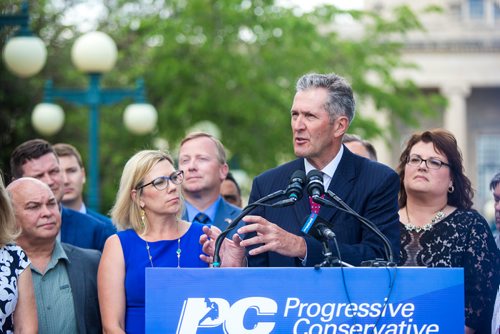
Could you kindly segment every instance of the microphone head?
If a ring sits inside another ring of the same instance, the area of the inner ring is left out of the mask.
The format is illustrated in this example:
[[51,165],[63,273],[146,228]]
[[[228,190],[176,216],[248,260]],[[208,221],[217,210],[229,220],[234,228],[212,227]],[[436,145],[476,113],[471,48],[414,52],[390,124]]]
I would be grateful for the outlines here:
[[311,170],[307,175],[307,191],[309,195],[309,196],[314,197],[322,196],[324,194],[323,177],[323,173],[317,170]]
[[312,214],[305,217],[302,229],[301,230],[302,232],[307,234],[318,240],[321,240],[326,237],[322,232],[326,229],[331,231],[331,228],[333,228],[332,224],[316,214]]
[[298,181],[302,183],[300,184],[304,184],[306,180],[306,175],[304,171],[302,170],[296,170],[292,175],[290,179],[293,182],[296,178],[297,180]]
[[301,170],[296,170],[292,175],[288,186],[285,192],[286,192],[286,196],[289,198],[294,198],[297,200],[301,199],[303,195],[303,190],[306,179],[306,177],[305,172]]

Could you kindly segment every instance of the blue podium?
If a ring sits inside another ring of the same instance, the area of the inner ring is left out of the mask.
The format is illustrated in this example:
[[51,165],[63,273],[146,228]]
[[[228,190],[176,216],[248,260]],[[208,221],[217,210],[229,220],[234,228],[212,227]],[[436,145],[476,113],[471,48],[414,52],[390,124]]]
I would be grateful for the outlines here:
[[290,333],[305,334],[369,333],[416,334],[441,333],[464,333],[464,299],[463,268],[404,268],[324,268],[317,270],[313,268],[201,268],[194,269],[178,268],[146,268],[146,333],[208,334],[215,333],[238,334]]

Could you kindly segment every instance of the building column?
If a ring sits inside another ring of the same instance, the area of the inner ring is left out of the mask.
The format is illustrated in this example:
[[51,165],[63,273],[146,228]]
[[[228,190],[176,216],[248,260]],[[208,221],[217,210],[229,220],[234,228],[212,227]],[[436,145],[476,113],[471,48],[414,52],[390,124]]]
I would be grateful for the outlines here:
[[470,94],[471,89],[469,85],[464,83],[464,84],[449,85],[441,87],[441,94],[448,100],[448,104],[444,114],[444,128],[451,132],[456,137],[458,145],[463,155],[464,162],[468,162],[467,155],[467,116],[466,99]]

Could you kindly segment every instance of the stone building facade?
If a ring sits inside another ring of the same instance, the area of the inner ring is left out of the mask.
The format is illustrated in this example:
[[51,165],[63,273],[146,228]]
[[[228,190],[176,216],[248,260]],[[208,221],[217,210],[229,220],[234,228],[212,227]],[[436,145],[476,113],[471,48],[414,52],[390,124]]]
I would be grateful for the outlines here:
[[464,157],[466,172],[471,180],[476,191],[474,201],[475,207],[492,222],[493,204],[488,186],[491,178],[496,172],[500,172],[500,0],[423,0],[415,1],[393,0],[365,1],[365,8],[378,10],[383,15],[390,12],[390,8],[399,4],[407,4],[418,12],[428,5],[441,6],[442,12],[420,15],[421,21],[427,31],[411,33],[405,41],[404,58],[417,65],[418,69],[397,71],[394,75],[400,78],[411,78],[421,89],[439,91],[448,101],[448,106],[437,119],[423,120],[419,129],[401,129],[402,135],[399,142],[387,143],[375,142],[381,161],[391,166],[395,167],[403,145],[413,131],[436,127],[443,127],[449,130],[456,136]]

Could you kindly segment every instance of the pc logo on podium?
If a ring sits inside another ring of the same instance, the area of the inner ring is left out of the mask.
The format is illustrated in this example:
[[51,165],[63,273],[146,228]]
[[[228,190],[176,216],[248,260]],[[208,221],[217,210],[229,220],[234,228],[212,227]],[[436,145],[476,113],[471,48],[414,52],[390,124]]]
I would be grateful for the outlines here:
[[[278,312],[278,305],[273,299],[262,297],[249,297],[238,300],[232,305],[226,300],[221,298],[189,298],[184,301],[182,312],[180,316],[176,334],[194,334],[198,332],[198,329],[207,328],[223,327],[224,333],[259,334],[271,333],[275,326],[275,322],[270,321],[266,321],[266,317],[273,316]],[[258,321],[253,324],[252,328],[245,328],[244,323],[245,317],[252,313]]]

